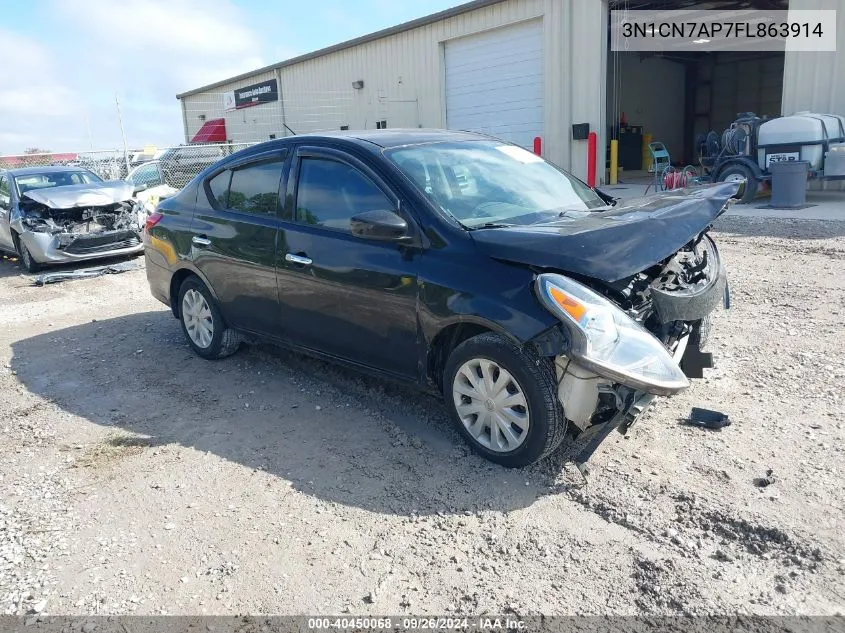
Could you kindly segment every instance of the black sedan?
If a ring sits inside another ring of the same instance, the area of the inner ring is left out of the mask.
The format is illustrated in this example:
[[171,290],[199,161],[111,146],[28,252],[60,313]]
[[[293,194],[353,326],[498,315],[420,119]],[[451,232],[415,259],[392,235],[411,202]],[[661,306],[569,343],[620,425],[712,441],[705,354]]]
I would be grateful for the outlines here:
[[505,466],[525,466],[549,454],[570,437],[594,435],[578,460],[584,461],[611,429],[625,431],[654,396],[681,392],[710,362],[700,348],[709,328],[709,315],[726,295],[726,275],[715,244],[706,232],[740,187],[734,183],[664,194],[625,207],[523,148],[481,135],[441,131],[388,131],[299,136],[267,142],[233,154],[201,173],[149,217],[144,233],[147,274],[152,294],[171,308],[193,350],[207,360],[234,353],[243,341],[263,337],[321,357],[442,393],[458,429],[478,453]]

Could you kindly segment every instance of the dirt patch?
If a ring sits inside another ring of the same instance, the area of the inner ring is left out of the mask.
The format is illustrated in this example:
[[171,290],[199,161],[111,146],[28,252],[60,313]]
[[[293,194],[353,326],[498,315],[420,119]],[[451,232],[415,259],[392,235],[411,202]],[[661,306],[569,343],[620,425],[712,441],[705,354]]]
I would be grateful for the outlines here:
[[101,468],[112,465],[115,461],[137,455],[150,445],[149,439],[120,432],[110,432],[102,441],[84,451],[80,457],[75,461],[76,467]]

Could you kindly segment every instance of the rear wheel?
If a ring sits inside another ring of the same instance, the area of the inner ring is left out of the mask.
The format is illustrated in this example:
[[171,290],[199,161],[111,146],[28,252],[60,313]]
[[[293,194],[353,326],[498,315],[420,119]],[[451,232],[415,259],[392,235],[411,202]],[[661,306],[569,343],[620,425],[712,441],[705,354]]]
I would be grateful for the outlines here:
[[544,458],[561,444],[566,430],[566,421],[557,398],[553,364],[530,348],[522,348],[500,334],[486,333],[472,337],[457,347],[448,359],[444,375],[444,398],[459,431],[474,450],[489,460],[508,467],[523,467]]
[[25,245],[17,235],[14,240],[21,265],[30,273],[34,273],[39,271],[41,267],[33,258],[31,254]]
[[238,333],[227,327],[217,306],[207,287],[196,276],[190,276],[182,283],[179,293],[179,316],[184,334],[189,344],[197,354],[207,359],[219,359],[233,354],[240,347],[241,339]]
[[759,184],[750,167],[740,163],[736,163],[725,168],[719,173],[718,182],[738,182],[744,180],[746,181],[744,193],[740,202],[746,204],[751,202],[755,197],[757,193]]

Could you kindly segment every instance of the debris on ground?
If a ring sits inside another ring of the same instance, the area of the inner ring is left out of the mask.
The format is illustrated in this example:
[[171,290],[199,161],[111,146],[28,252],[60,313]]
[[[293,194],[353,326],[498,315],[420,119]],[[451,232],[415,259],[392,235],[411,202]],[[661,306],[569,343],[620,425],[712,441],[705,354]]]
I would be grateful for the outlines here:
[[687,424],[715,430],[723,428],[731,424],[729,416],[718,411],[696,407],[692,407],[689,418],[686,420]]
[[775,483],[777,479],[772,469],[767,469],[765,477],[759,477],[754,479],[754,483],[756,487],[764,488],[769,486]]
[[59,270],[40,274],[33,281],[34,286],[42,286],[72,280],[88,278],[111,274],[116,274],[138,270],[144,267],[143,263],[135,260],[100,266],[89,267],[72,270]]

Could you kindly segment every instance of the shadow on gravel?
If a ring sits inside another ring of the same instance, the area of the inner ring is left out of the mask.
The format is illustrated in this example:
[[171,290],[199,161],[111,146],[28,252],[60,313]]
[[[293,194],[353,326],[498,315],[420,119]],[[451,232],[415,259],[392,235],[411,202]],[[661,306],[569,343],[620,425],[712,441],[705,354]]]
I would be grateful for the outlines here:
[[841,221],[758,217],[748,216],[723,216],[714,223],[714,230],[718,232],[753,237],[768,237],[801,240],[828,239],[845,236],[845,222]]
[[326,500],[377,512],[400,514],[457,513],[487,509],[510,510],[530,505],[540,496],[556,491],[527,481],[527,473],[494,466],[469,451],[448,421],[446,410],[438,398],[271,346],[247,346],[231,358],[213,362],[198,358],[185,343],[178,322],[164,309],[56,330],[14,343],[11,364],[21,382],[32,392],[93,423],[150,437],[149,446],[172,444],[211,453],[251,469],[261,469],[288,482],[300,492]]
[[22,266],[20,265],[17,257],[13,255],[4,252],[0,252],[0,278],[12,277],[26,274]]

